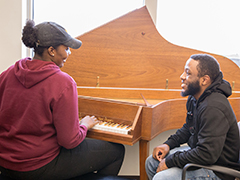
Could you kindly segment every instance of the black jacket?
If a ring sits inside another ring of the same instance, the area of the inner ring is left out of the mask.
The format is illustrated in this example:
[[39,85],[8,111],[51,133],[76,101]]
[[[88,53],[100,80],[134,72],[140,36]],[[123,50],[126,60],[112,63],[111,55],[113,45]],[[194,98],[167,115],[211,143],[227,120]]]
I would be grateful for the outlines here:
[[[215,80],[204,92],[197,101],[193,96],[188,96],[187,107],[188,114],[187,112],[186,122],[181,129],[177,130],[178,131],[164,143],[169,145],[171,149],[178,147],[182,144],[187,143],[191,148],[190,150],[173,154],[166,157],[166,163],[167,167],[178,167],[183,168],[184,165],[188,163],[195,163],[205,165],[211,165],[215,164],[230,167],[239,168],[238,159],[239,161],[239,149],[240,145],[239,138],[239,132],[235,115],[227,98],[231,95],[231,87],[228,82],[222,79],[222,73],[219,73],[219,75]],[[219,178],[229,180],[234,178],[232,178],[216,172]]]

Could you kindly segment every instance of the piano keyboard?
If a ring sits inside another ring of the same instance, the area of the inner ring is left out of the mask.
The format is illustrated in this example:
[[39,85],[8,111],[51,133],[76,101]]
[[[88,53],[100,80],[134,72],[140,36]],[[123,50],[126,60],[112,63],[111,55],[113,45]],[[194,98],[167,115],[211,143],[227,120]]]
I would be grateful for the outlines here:
[[100,121],[100,123],[96,125],[91,129],[95,129],[100,130],[111,132],[123,134],[129,134],[127,133],[131,130],[131,126],[117,123],[105,121]]
[[112,121],[114,120],[107,120],[106,117],[104,121],[103,118],[98,118],[99,121],[101,121],[92,128],[93,129],[105,131],[117,133],[124,134],[129,134],[129,133],[131,129],[131,125],[127,125],[120,123],[116,123]]

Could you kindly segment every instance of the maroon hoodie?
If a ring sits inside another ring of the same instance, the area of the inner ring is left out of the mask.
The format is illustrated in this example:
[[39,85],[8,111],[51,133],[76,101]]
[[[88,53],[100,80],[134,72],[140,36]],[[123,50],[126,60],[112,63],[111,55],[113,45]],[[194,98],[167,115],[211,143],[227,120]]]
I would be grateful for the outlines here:
[[20,171],[29,171],[37,169],[45,165],[54,159],[59,153],[61,146],[70,149],[75,147],[81,143],[86,136],[87,130],[86,126],[79,126],[78,113],[78,104],[76,84],[74,80],[67,74],[63,72],[52,62],[48,62],[40,60],[33,60],[27,58],[19,61],[0,75],[0,166],[13,170]]

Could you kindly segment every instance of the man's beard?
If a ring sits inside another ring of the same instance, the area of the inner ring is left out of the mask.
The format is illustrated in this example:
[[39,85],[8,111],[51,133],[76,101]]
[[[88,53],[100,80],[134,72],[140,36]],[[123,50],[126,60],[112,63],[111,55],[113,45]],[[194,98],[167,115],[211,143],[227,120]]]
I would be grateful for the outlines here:
[[184,96],[192,95],[193,96],[199,92],[200,90],[199,80],[196,81],[188,84],[187,89],[185,91],[181,91],[181,96],[186,97]]

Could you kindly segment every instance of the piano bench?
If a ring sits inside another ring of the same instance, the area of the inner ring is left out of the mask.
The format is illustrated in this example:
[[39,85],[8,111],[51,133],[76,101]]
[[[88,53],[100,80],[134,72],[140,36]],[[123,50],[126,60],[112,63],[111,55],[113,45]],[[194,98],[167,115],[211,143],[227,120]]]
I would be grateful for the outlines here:
[[90,173],[92,174],[88,174],[81,176],[69,179],[70,180],[138,180],[138,178],[134,178],[133,176],[133,178],[129,177],[118,176],[106,175],[96,174]]
[[0,180],[14,180],[12,179],[7,177],[0,174]]
[[[93,174],[87,174],[87,175],[76,177],[69,179],[70,180],[138,180],[138,178],[130,178],[118,176],[105,175]],[[12,179],[7,177],[0,174],[0,180],[14,180]]]

